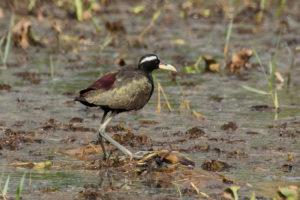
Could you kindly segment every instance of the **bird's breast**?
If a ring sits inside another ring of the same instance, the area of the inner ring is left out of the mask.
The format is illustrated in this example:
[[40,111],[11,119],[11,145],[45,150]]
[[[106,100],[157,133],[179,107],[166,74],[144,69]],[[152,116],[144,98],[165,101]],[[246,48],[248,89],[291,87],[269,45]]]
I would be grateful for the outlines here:
[[120,87],[115,89],[112,100],[110,103],[109,107],[110,107],[114,109],[121,109],[130,110],[139,109],[143,107],[149,100],[152,94],[152,91],[153,87],[151,83],[147,77],[140,77],[142,78],[135,79]]

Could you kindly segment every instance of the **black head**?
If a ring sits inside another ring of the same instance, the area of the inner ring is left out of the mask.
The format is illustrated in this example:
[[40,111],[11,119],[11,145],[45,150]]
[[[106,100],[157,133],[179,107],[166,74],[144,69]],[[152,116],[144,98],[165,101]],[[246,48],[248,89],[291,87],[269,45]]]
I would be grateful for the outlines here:
[[176,71],[176,69],[172,66],[168,64],[167,64],[158,58],[158,56],[154,54],[149,54],[142,56],[138,64],[138,68],[146,72],[147,73],[151,73],[153,70],[158,69],[163,69],[173,71],[177,72]]
[[142,56],[138,64],[138,68],[144,71],[149,73],[156,69],[160,68],[159,67],[160,60],[159,60],[158,56],[157,56],[154,54],[149,54]]

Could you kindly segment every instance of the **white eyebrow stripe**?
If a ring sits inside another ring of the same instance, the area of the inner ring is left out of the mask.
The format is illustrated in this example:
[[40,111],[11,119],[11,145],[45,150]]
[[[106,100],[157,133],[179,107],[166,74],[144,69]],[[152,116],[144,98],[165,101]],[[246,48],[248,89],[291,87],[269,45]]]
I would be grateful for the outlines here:
[[144,62],[155,60],[158,58],[155,56],[150,56],[148,57],[147,57],[142,60],[141,60],[140,64]]

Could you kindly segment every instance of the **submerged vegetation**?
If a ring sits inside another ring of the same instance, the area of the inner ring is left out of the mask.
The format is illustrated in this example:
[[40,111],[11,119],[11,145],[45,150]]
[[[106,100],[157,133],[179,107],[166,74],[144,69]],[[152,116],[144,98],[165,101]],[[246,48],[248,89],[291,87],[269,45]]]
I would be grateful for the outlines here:
[[[108,1],[104,0],[2,0],[0,4],[0,63],[0,161],[2,169],[0,176],[0,199],[38,199],[42,196],[49,199],[154,199],[251,199],[294,200],[299,199],[300,160],[299,138],[300,122],[299,58],[300,2],[296,0],[209,0]],[[134,160],[124,157],[110,143],[103,143],[109,153],[107,161],[100,160],[103,152],[96,138],[97,128],[101,114],[97,108],[84,108],[73,101],[80,89],[88,87],[99,77],[120,67],[136,66],[140,57],[149,53],[160,55],[162,59],[175,66],[178,73],[170,72],[166,73],[156,72],[154,76],[155,89],[149,103],[141,111],[121,114],[105,130],[113,139],[130,150],[147,156],[140,160]],[[271,99],[268,104],[265,97]]]

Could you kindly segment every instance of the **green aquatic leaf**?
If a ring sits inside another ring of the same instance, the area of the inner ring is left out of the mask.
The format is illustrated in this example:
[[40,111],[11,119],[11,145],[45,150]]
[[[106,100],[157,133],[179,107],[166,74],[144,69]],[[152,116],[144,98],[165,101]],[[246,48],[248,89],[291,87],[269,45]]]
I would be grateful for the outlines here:
[[203,14],[204,14],[205,17],[209,17],[211,13],[211,10],[209,9],[205,9]]
[[195,74],[200,72],[196,70],[195,71],[194,67],[190,66],[185,66],[184,69],[187,74]]
[[286,200],[295,200],[299,199],[296,197],[298,196],[295,191],[292,190],[288,188],[280,188],[278,191],[278,193],[286,198]]
[[195,65],[193,65],[195,70],[199,72],[200,72],[199,67],[200,62],[204,59],[203,58],[202,56],[199,56],[197,60],[194,64]]
[[240,186],[232,186],[228,188],[227,187],[227,191],[231,193],[233,196],[234,200],[238,200],[238,194],[237,193],[240,188]]

